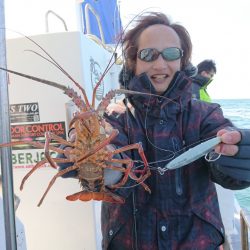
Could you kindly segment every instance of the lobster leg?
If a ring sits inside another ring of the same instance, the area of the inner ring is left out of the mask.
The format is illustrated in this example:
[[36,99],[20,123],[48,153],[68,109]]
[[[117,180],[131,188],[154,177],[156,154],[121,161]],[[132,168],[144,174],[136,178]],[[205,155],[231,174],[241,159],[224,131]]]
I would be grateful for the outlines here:
[[[39,162],[26,174],[22,180],[20,187],[20,191],[21,189],[22,191],[24,184],[31,174],[40,167],[41,167],[48,162],[47,161],[45,158],[44,160],[43,160]],[[54,158],[53,160],[56,162],[65,163],[72,162],[68,159]]]
[[[144,165],[144,169],[142,170],[136,170],[133,172],[140,173],[140,176],[138,177],[132,172],[134,171],[129,171],[129,175],[131,179],[135,180],[135,181],[143,186],[145,190],[151,193],[151,192],[150,188],[143,182],[151,175],[147,160],[144,153],[142,146],[140,143],[137,143],[122,147],[113,151],[112,153],[115,154],[121,153],[125,151],[133,149],[137,149],[143,161]],[[131,162],[133,162],[132,160],[128,158]],[[126,157],[126,155],[123,156]]]
[[53,177],[48,186],[45,192],[39,202],[37,206],[40,206],[42,203],[48,192],[58,177],[63,176],[61,175],[65,175],[64,174],[77,169],[78,168],[80,168],[76,165],[72,165],[74,166],[71,166],[65,169],[60,171]]
[[[146,174],[144,170],[141,172],[139,173],[144,173],[139,177],[138,177],[134,174],[132,170],[133,166],[134,165],[132,160],[131,159],[127,157],[127,159],[110,159],[109,161],[113,163],[127,164],[127,168],[113,166],[113,165],[102,166],[103,168],[107,168],[120,171],[125,173],[122,179],[117,183],[110,186],[110,188],[111,188],[115,189],[123,186],[126,182],[128,178],[129,177],[137,182],[143,186],[145,190],[151,193],[151,192],[150,188],[143,182],[151,175],[149,167],[146,171]],[[113,153],[114,152],[111,152],[111,156]],[[122,155],[125,157],[126,157],[126,155]]]
[[128,145],[117,149],[113,151],[113,154],[119,154],[119,153],[133,149],[137,149],[139,154],[143,161],[145,168],[149,168],[147,167],[149,166],[141,144],[140,143],[136,143],[134,144]]
[[89,118],[92,114],[93,115],[94,112],[92,111],[86,111],[86,112],[75,115],[71,121],[69,127],[71,127],[77,120],[82,119],[82,120],[85,119]]
[[[60,143],[61,144],[66,146],[73,147],[74,145],[74,143],[68,141],[62,138],[51,132],[47,132],[46,131],[45,136],[48,140],[49,141],[48,143],[49,145],[49,142],[53,139]],[[54,147],[53,148],[57,149],[57,150],[54,150],[59,153],[62,153],[65,151],[63,150],[62,150],[59,152],[58,150],[58,148]],[[53,147],[50,146],[47,148],[51,149]]]
[[99,151],[99,150],[103,148],[107,145],[110,144],[111,141],[118,135],[119,131],[115,129],[114,129],[108,138],[107,138],[101,143],[93,149],[91,150],[86,154],[80,158],[77,162],[80,163],[87,158],[92,155]]
[[121,164],[129,165],[131,163],[131,159],[110,159],[106,161],[106,163],[106,165],[102,165],[102,168],[108,168],[113,170],[117,170],[122,172],[126,172],[126,168],[119,166],[112,165],[108,164],[107,163],[111,163],[112,164],[112,163]]
[[[149,167],[146,171],[146,173],[142,174],[138,177],[134,174],[132,170],[133,166],[133,162],[131,159],[131,163],[129,163],[127,168],[124,171],[120,170],[121,172],[125,171],[125,173],[122,179],[117,183],[109,187],[114,189],[124,186],[128,178],[129,177],[134,180],[138,183],[142,185],[146,191],[148,191],[150,194],[151,192],[150,188],[143,182],[151,175]],[[114,168],[112,167],[108,167],[112,169]]]
[[31,174],[40,167],[44,165],[46,162],[47,164],[47,160],[45,159],[39,162],[26,174],[22,180],[20,187],[20,191],[21,189],[22,191],[24,184]]
[[[73,147],[73,143],[69,142],[54,134],[50,132],[46,132],[45,135],[46,140],[45,141],[45,156],[47,160],[50,164],[52,167],[56,169],[57,167],[50,155],[50,143],[52,139],[54,139],[64,145],[66,145],[72,147]],[[59,151],[57,150],[53,150],[57,152]],[[63,149],[63,153],[65,152]],[[57,147],[56,149],[58,149]]]
[[[50,146],[49,144],[52,138],[56,138],[57,139],[61,142],[72,146],[72,144],[55,135],[50,132],[46,132],[45,134],[46,140],[45,139],[45,144],[37,142],[29,141],[23,141],[13,142],[5,144],[5,146],[9,146],[9,144],[13,146],[14,145],[29,144],[38,148],[45,148],[45,157],[47,158],[39,162],[26,174],[22,180],[20,187],[20,191],[21,189],[22,191],[24,184],[31,174],[40,167],[49,162],[50,166],[56,169],[58,168],[52,159],[49,153],[49,150],[52,149],[57,152],[59,153],[63,153],[65,151],[58,148]],[[68,159],[66,162],[70,162]],[[66,160],[62,161],[65,162],[65,161]]]
[[117,183],[109,186],[110,188],[115,189],[120,187],[124,185],[126,182],[132,169],[133,165],[133,160],[132,162],[129,158],[128,160],[124,159],[112,159],[111,162],[113,162],[125,164],[127,165],[127,168],[122,167],[118,167],[110,165],[102,165],[102,168],[108,168],[113,170],[117,170],[123,172],[124,172],[124,174],[120,181]]
[[140,176],[141,177],[136,177],[138,176],[134,175],[132,171],[129,174],[130,178],[134,180],[138,183],[142,185],[146,191],[148,191],[150,194],[151,192],[150,188],[143,182],[151,175],[149,168],[145,174]]
[[[45,146],[45,144],[39,142],[27,140],[22,140],[20,141],[13,141],[8,143],[4,143],[0,144],[0,148],[5,147],[10,147],[19,145],[23,145],[27,144],[39,149],[43,149]],[[50,150],[51,150],[55,151],[59,153],[63,153],[64,151],[62,149],[51,146],[49,146]]]

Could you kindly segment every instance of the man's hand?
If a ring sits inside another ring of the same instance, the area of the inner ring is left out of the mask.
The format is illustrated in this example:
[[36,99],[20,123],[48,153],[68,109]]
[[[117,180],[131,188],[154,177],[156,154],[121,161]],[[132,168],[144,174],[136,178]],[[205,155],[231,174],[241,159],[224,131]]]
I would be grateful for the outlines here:
[[[240,181],[244,181],[245,183],[239,185],[240,188],[244,188],[249,186],[250,180],[250,129],[238,129],[238,131],[233,128],[226,128],[218,131],[217,136],[220,136],[222,141],[215,149],[216,153],[222,154],[222,156],[215,160],[216,168],[225,175],[229,176],[234,179]],[[229,184],[230,188],[232,186]]]
[[[112,185],[117,183],[122,178],[123,172],[117,170],[113,170],[108,168],[105,168],[104,171],[104,184],[107,185]],[[109,150],[107,151],[111,151],[115,150],[115,147],[113,145],[109,144],[105,147]],[[122,168],[123,167],[122,164],[118,163],[110,163],[111,165]],[[118,159],[122,159],[121,158],[119,154],[117,154],[113,156],[115,157],[114,158]]]
[[127,108],[132,109],[132,105],[129,103],[127,103],[127,107],[125,105],[122,100],[118,100],[116,103],[112,103],[108,106],[106,111],[108,115],[110,115],[114,113],[118,114],[122,114],[126,112]]
[[234,156],[238,151],[239,149],[237,145],[236,144],[240,142],[241,138],[241,136],[240,132],[235,130],[222,129],[218,131],[217,136],[220,136],[222,141],[219,145],[215,147],[215,152],[219,154],[230,156]]

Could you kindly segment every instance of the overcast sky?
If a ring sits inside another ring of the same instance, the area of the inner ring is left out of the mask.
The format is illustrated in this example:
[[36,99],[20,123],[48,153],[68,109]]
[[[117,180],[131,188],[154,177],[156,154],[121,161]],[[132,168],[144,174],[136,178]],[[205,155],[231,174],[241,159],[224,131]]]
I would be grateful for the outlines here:
[[[136,14],[146,8],[151,8],[150,10],[162,11],[170,16],[172,20],[180,23],[186,27],[190,34],[192,39],[194,49],[192,58],[194,65],[205,59],[212,59],[216,61],[218,71],[211,86],[208,89],[213,99],[222,98],[246,98],[250,99],[250,94],[247,90],[250,85],[249,64],[250,52],[250,0],[211,0],[207,1],[195,0],[174,0],[170,1],[164,0],[119,0],[121,14],[124,25]],[[71,0],[5,0],[5,11],[6,27],[14,29],[27,35],[32,35],[45,32],[45,15],[48,10],[53,10],[62,17],[65,21],[69,30],[77,30],[79,27],[79,20],[77,12],[77,1]],[[64,27],[60,21],[51,15],[48,19],[49,23],[50,32],[63,31]],[[6,37],[14,36],[9,34]]]

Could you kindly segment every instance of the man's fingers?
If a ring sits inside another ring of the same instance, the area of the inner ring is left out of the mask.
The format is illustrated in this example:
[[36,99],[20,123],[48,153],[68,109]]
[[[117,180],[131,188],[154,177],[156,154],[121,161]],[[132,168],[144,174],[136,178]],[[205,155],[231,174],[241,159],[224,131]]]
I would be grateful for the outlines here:
[[238,150],[239,150],[237,145],[231,145],[222,143],[220,144],[219,145],[215,147],[215,152],[219,154],[230,156],[235,156],[233,155],[237,154]]
[[239,131],[226,131],[226,132],[222,130],[221,130],[216,134],[219,135],[221,138],[222,143],[229,144],[231,145],[239,143],[241,139],[241,135]]

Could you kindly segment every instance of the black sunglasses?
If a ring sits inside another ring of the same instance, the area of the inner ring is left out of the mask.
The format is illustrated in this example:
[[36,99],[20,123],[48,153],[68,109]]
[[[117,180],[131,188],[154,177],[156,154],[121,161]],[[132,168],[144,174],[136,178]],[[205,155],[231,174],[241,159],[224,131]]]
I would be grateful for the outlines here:
[[138,51],[137,55],[140,60],[147,62],[151,62],[156,60],[159,56],[161,54],[164,60],[169,61],[173,61],[179,59],[183,56],[183,50],[179,49],[181,48],[174,47],[170,47],[162,50],[161,52],[154,48],[148,48]]

